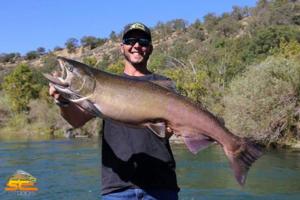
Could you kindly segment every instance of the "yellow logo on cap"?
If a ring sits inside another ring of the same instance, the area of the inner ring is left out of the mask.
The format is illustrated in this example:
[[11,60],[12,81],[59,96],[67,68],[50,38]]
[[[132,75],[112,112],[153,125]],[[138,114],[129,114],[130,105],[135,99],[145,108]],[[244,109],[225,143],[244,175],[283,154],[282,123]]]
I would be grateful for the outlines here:
[[136,24],[131,25],[130,29],[139,29],[145,31],[146,31],[145,27],[143,27],[145,26],[139,23],[134,23]]

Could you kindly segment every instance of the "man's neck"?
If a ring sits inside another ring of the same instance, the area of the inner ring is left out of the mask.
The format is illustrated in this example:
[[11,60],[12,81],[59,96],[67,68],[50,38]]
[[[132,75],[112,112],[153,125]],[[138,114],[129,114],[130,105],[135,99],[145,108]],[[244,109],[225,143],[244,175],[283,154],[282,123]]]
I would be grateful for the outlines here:
[[134,66],[133,65],[129,63],[125,63],[124,73],[130,76],[144,76],[148,74],[150,74],[152,73],[148,70],[146,65]]

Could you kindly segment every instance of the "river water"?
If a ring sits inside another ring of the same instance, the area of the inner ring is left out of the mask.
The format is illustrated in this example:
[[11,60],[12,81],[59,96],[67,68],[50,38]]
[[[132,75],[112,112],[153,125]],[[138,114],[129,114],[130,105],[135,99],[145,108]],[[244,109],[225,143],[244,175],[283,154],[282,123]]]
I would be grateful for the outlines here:
[[[100,199],[100,155],[101,145],[97,140],[83,139],[78,139],[72,140],[62,139],[60,140],[34,141],[1,141],[0,146],[0,200],[7,200],[30,199],[49,200],[59,200],[63,199],[70,200],[85,200]],[[219,147],[215,146],[209,148],[196,155],[189,153],[183,145],[174,145],[172,147],[177,164],[177,169],[178,181],[181,188],[179,195],[181,200],[212,200],[216,199],[220,200],[235,199],[248,200],[252,199],[271,200],[300,200],[300,151],[293,150],[270,151],[266,152],[265,155],[254,164],[249,173],[246,185],[242,188],[236,182],[228,165],[227,161]],[[6,184],[11,175],[18,169],[24,170],[37,178],[37,183],[38,191],[29,193],[21,192],[8,192],[4,190]]]

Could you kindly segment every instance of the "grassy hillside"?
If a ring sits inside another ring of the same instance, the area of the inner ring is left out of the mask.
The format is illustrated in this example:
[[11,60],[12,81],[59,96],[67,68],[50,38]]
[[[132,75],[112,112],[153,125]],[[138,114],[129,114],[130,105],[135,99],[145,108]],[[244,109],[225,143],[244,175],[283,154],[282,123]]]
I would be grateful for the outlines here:
[[[300,68],[300,2],[296,0],[260,0],[255,7],[233,7],[232,11],[218,16],[210,12],[205,16],[203,21],[199,20],[189,23],[182,19],[177,19],[164,23],[158,22],[156,26],[152,27],[154,50],[149,62],[150,71],[166,75],[175,81],[179,92],[199,103],[217,115],[224,118],[227,126],[241,136],[249,136],[267,145],[288,145],[296,142],[300,139],[299,108],[299,90],[300,82],[298,75]],[[42,71],[51,71],[55,64],[55,56],[60,55],[79,60],[97,68],[116,73],[120,73],[123,67],[122,58],[119,51],[120,37],[121,33],[112,32],[109,38],[97,38],[93,36],[86,36],[80,39],[71,38],[67,40],[64,48],[58,47],[49,52],[45,52],[45,48],[41,47],[22,56],[18,53],[8,53],[0,55],[0,78],[2,90],[0,100],[0,122],[1,132],[11,130],[14,126],[13,132],[19,132],[25,126],[30,133],[33,128],[35,133],[54,134],[62,128],[66,129],[68,125],[62,124],[56,109],[47,95],[47,88],[46,84],[39,74]],[[26,90],[16,90],[16,87],[3,87],[6,82],[12,83],[18,82],[21,78],[9,77],[19,68],[21,63],[25,64],[31,72],[33,77],[30,81],[37,87]],[[23,99],[26,95],[26,99],[18,110],[12,103],[14,98],[18,100]],[[40,118],[37,110],[49,110],[48,115]],[[88,125],[86,132],[96,133],[94,125]],[[19,128],[16,124],[24,124]],[[10,95],[10,89],[14,91]]]

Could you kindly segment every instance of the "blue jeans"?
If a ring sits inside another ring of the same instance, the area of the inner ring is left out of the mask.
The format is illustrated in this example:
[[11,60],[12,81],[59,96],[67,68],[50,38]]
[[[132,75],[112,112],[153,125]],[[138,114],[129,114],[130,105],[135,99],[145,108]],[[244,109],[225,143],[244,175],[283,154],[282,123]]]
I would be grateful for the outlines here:
[[102,200],[178,200],[178,192],[176,191],[171,190],[155,189],[150,190],[136,189],[128,189],[123,191],[112,193],[110,193],[102,196]]

